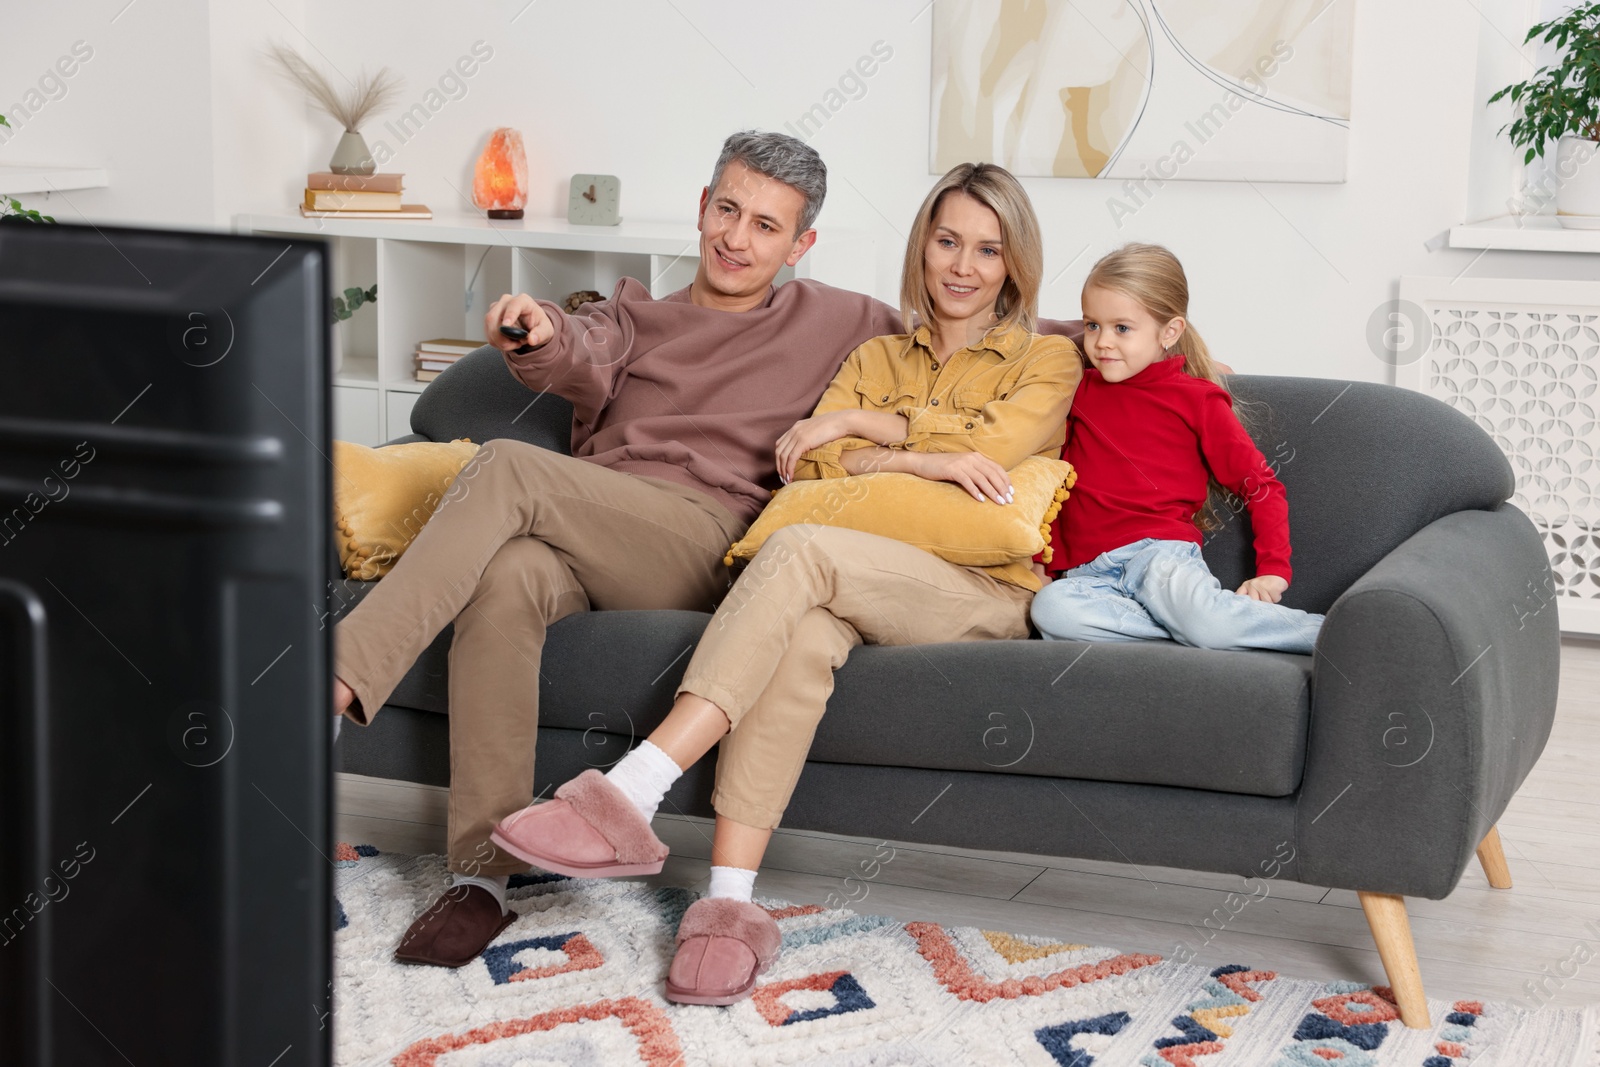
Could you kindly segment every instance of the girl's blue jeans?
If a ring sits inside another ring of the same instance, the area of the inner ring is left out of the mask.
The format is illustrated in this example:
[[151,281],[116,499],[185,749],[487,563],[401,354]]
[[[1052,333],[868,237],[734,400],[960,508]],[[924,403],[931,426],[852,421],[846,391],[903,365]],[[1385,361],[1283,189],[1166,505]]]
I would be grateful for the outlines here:
[[1031,619],[1045,639],[1091,641],[1171,640],[1194,647],[1224,650],[1262,649],[1310,654],[1325,616],[1253,599],[1222,588],[1201,557],[1199,546],[1191,542],[1146,538],[1106,553],[1063,574],[1033,597]]

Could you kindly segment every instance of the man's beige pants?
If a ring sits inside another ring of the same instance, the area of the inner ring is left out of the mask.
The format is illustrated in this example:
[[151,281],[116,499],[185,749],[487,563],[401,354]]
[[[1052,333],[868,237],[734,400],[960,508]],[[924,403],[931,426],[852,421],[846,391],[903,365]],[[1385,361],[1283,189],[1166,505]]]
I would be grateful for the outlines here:
[[721,558],[746,525],[708,494],[665,480],[627,474],[514,440],[489,440],[453,482],[443,502],[394,567],[335,629],[335,671],[357,694],[349,716],[364,725],[446,623],[455,622],[449,662],[450,785],[448,855],[452,872],[493,876],[527,870],[527,864],[496,849],[487,838],[495,823],[532,800],[540,660],[548,625],[568,615],[591,609],[683,609],[712,611],[728,590],[729,573]]
[[[1030,591],[994,578],[982,570],[955,565],[921,549],[877,535],[815,525],[799,525],[778,530],[757,553],[720,606],[697,647],[678,690],[708,699],[727,714],[734,727],[720,744],[713,801],[717,814],[757,828],[776,828],[792,792],[833,688],[833,674],[857,644],[908,645],[1027,637]],[[914,712],[907,711],[905,730],[915,730]]]

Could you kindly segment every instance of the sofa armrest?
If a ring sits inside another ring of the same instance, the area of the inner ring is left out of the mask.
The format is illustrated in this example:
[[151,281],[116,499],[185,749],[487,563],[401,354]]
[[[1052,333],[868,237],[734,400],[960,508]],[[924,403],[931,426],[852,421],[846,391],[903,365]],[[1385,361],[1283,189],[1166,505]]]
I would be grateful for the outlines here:
[[430,438],[422,434],[414,433],[410,433],[382,443],[376,447],[385,447],[389,445],[430,441]]
[[1300,877],[1312,884],[1440,899],[1452,891],[1478,845],[1539,757],[1553,724],[1561,641],[1551,568],[1538,531],[1520,509],[1506,503],[1493,510],[1454,512],[1421,529],[1354,583],[1331,607],[1317,644],[1306,767],[1296,805]]

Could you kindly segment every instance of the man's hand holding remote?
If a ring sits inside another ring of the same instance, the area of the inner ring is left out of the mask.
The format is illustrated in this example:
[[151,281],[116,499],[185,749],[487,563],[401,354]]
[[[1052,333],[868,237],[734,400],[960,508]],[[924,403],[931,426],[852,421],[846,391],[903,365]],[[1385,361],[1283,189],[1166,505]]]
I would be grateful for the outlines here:
[[488,342],[504,352],[523,354],[549,341],[554,335],[554,326],[540,305],[528,294],[505,294],[490,306],[485,316],[485,331]]

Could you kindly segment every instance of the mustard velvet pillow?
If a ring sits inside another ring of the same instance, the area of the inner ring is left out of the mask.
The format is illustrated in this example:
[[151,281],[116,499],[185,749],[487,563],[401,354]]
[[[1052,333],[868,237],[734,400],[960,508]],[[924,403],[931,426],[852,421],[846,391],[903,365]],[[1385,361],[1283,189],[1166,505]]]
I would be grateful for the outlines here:
[[928,480],[908,473],[874,473],[836,478],[795,481],[780,489],[740,540],[733,544],[724,560],[730,567],[735,559],[753,557],[776,530],[787,526],[808,523],[851,529],[899,539],[962,566],[994,566],[1029,560],[1043,550],[1049,563],[1048,524],[1055,518],[1077,476],[1070,464],[1062,460],[1029,457],[1009,472],[1014,493],[1012,504],[1002,505],[976,500],[967,490],[954,483]]
[[440,504],[459,471],[473,458],[480,446],[464,438],[449,442],[413,442],[375,448],[340,440],[333,441],[333,484],[335,533],[341,564],[348,578],[371,581],[387,574]]

